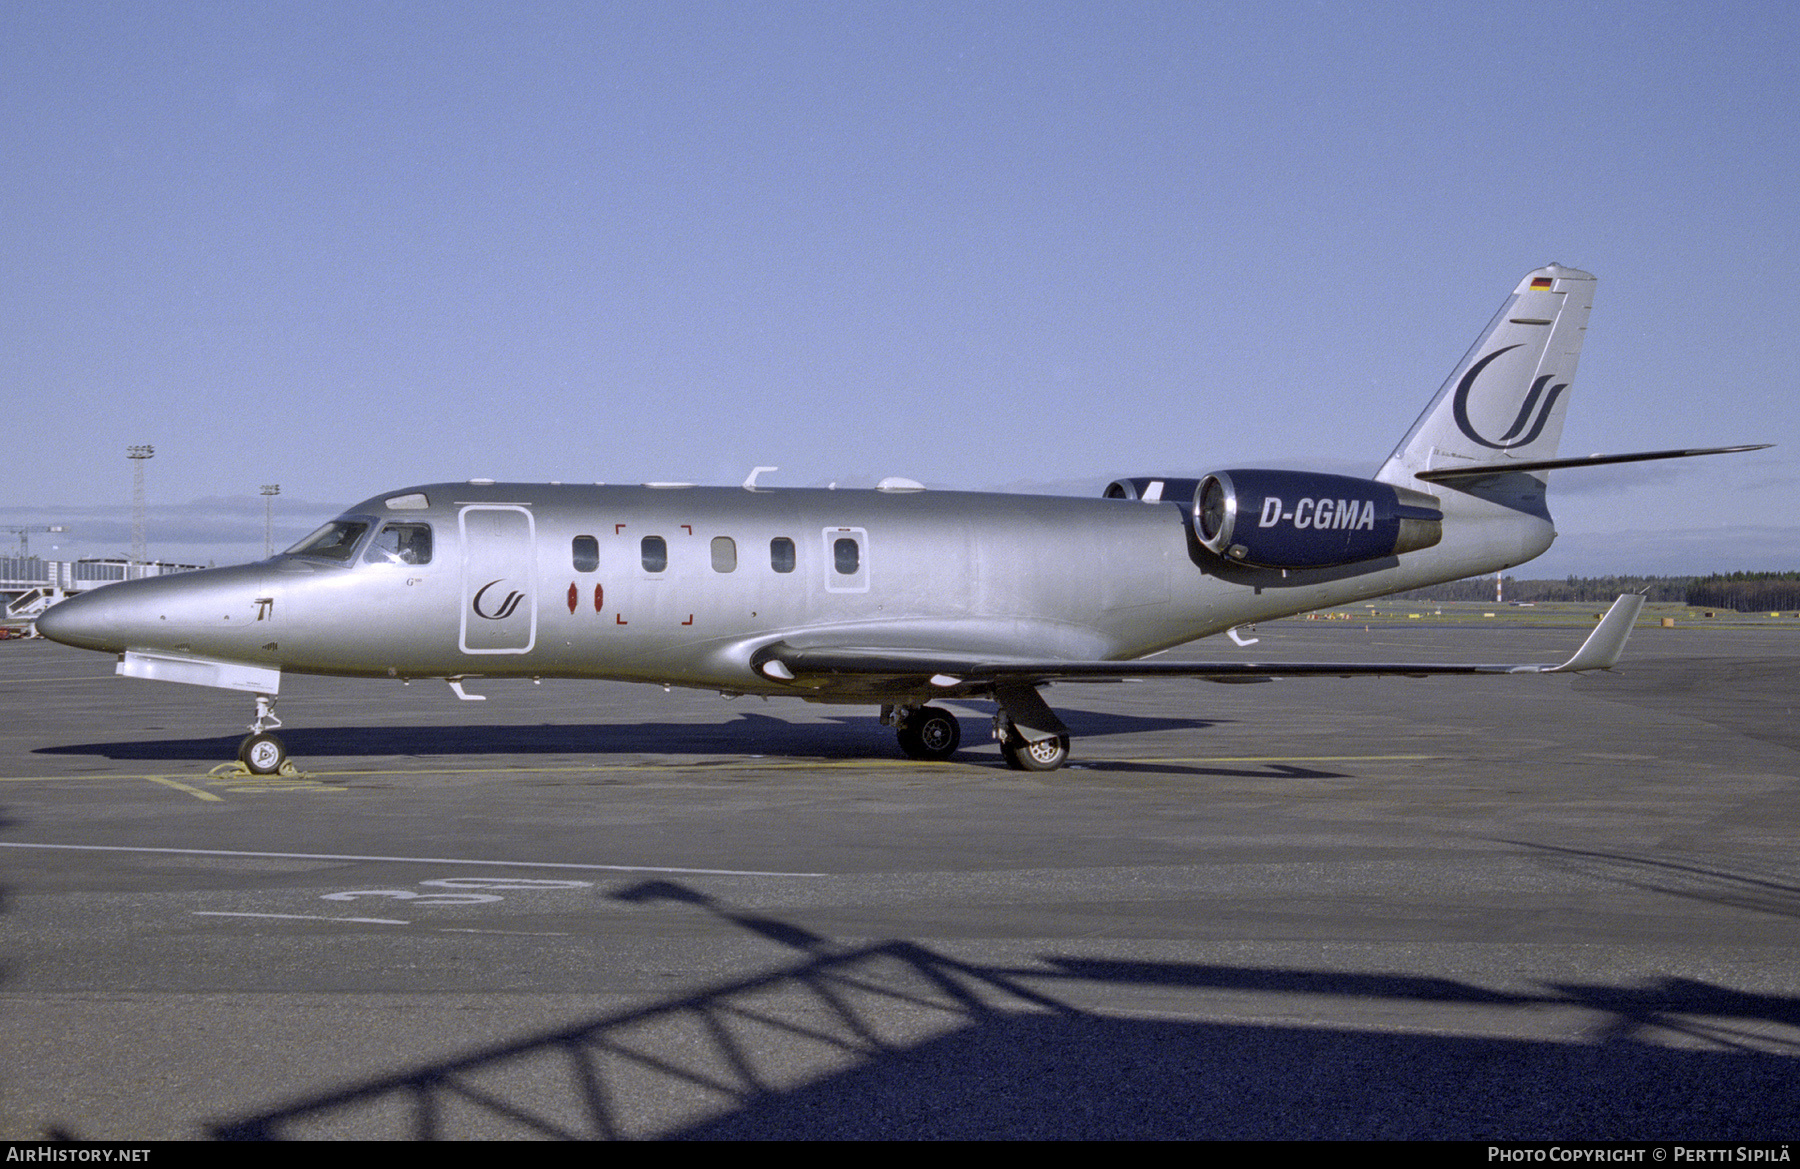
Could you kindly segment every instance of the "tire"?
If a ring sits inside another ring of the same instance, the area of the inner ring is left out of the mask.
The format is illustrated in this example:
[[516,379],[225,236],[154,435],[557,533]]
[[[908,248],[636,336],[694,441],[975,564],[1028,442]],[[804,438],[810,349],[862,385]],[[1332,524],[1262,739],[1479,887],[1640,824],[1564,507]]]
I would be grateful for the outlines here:
[[1008,766],[1018,770],[1037,772],[1045,772],[1057,770],[1063,767],[1067,761],[1069,749],[1069,738],[1066,734],[1031,743],[1013,736],[1002,743],[1002,751]]
[[253,775],[273,775],[278,773],[287,759],[287,752],[281,740],[272,733],[262,732],[247,736],[240,745],[237,757]]
[[945,761],[952,757],[960,745],[961,734],[960,725],[954,715],[941,708],[927,706],[919,709],[896,729],[902,752],[911,758],[928,761]]

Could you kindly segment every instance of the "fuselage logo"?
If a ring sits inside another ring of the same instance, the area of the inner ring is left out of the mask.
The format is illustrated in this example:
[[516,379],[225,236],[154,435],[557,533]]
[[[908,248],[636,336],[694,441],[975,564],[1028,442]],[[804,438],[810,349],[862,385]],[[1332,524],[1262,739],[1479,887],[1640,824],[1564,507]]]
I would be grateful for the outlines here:
[[1459,382],[1453,401],[1453,416],[1458,427],[1464,435],[1481,446],[1495,450],[1508,450],[1528,445],[1538,439],[1567,383],[1559,383],[1544,391],[1554,375],[1541,375],[1532,383],[1510,427],[1496,440],[1489,439],[1477,431],[1469,416],[1468,398],[1475,381],[1489,364],[1518,345],[1512,345],[1495,351],[1476,362]]
[[472,609],[477,616],[490,621],[500,621],[512,616],[524,598],[524,594],[517,590],[509,591],[493,614],[483,610],[483,598],[491,588],[501,583],[504,577],[487,583],[472,598]]

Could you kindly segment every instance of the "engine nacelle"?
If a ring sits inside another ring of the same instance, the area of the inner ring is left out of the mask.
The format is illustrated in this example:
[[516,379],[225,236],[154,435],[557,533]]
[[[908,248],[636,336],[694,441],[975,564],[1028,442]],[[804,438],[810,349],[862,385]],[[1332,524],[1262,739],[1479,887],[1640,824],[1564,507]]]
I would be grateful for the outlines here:
[[1190,478],[1164,477],[1152,477],[1148,476],[1116,480],[1109,484],[1103,494],[1105,498],[1152,502],[1170,501],[1184,504],[1195,498],[1201,480]]
[[1272,470],[1233,470],[1214,473],[1201,480],[1193,496],[1193,522],[1200,544],[1229,561],[1268,568],[1295,569],[1332,567],[1401,554],[1437,545],[1442,538],[1442,512],[1435,496],[1371,480],[1325,474]]

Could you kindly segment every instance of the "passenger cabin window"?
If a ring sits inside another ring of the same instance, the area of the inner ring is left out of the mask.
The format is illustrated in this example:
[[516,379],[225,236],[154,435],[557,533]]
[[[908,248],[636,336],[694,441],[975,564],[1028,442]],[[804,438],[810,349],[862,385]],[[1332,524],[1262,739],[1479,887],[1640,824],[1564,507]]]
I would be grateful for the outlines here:
[[847,537],[835,539],[833,546],[834,568],[839,575],[854,576],[859,569],[859,547],[855,540]]
[[791,538],[779,537],[771,540],[770,546],[771,564],[773,571],[780,573],[791,573],[795,571],[796,561],[795,543]]
[[581,535],[573,538],[571,547],[572,563],[575,571],[585,573],[596,571],[598,564],[598,543],[596,538],[590,535]]
[[357,545],[370,526],[368,522],[339,520],[329,523],[301,542],[287,550],[287,555],[311,557],[348,563],[351,559]]
[[430,525],[422,523],[387,523],[371,542],[364,558],[365,562],[411,565],[428,565],[432,558],[432,533]]
[[668,561],[666,540],[659,536],[645,536],[641,542],[641,559],[643,570],[648,573],[661,573],[666,570]]
[[712,567],[716,572],[727,573],[734,571],[737,565],[737,556],[734,539],[722,536],[713,538],[711,542],[711,555]]

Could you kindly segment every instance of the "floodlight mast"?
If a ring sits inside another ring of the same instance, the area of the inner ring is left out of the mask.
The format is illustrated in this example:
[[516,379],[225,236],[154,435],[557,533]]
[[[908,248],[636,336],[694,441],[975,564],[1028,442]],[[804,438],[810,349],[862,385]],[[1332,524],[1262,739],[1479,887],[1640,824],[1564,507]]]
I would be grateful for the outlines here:
[[147,561],[147,552],[145,532],[145,493],[144,462],[154,456],[154,449],[151,444],[127,446],[127,458],[133,461],[134,473],[133,496],[133,523],[130,559],[132,563],[141,565]]
[[272,502],[274,497],[280,494],[280,484],[263,484],[260,489],[260,493],[265,499],[265,560],[272,556]]

